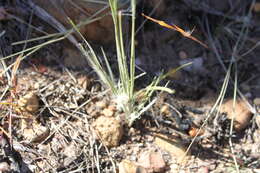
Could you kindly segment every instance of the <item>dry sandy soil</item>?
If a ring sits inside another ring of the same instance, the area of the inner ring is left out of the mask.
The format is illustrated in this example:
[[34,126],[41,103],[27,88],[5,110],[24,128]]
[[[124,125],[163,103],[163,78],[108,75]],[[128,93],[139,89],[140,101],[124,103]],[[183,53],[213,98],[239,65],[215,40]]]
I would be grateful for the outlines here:
[[[215,172],[260,172],[260,120],[259,116],[260,98],[260,50],[258,46],[260,39],[260,4],[253,1],[233,0],[214,1],[174,0],[148,0],[140,1],[137,8],[137,20],[136,51],[137,73],[144,72],[148,73],[136,82],[136,90],[143,88],[157,75],[171,70],[189,62],[193,64],[168,77],[162,84],[169,82],[169,87],[175,90],[175,94],[159,92],[152,97],[157,99],[155,104],[129,127],[124,124],[124,114],[116,110],[116,106],[110,93],[87,64],[86,60],[74,46],[71,40],[64,40],[46,45],[31,54],[29,52],[19,53],[8,59],[2,58],[28,48],[47,42],[49,38],[19,43],[19,41],[32,39],[58,32],[56,28],[41,18],[25,1],[0,1],[0,43],[1,47],[0,86],[0,105],[1,135],[0,172],[115,172],[126,173],[149,172]],[[86,27],[81,30],[100,54],[100,46],[104,47],[113,69],[117,70],[115,47],[113,45],[113,27],[111,18],[107,18]],[[77,22],[85,16],[92,15],[93,11],[84,8],[84,15],[70,10],[70,5],[64,5],[61,11],[56,11],[53,4],[47,4],[40,0],[33,1],[67,27],[64,14],[72,18]],[[205,43],[209,48],[204,47],[193,40],[184,37],[178,32],[164,28],[144,18],[142,13],[190,31],[195,25],[193,36]],[[222,106],[212,110],[219,96],[231,61],[234,61]],[[238,88],[236,104],[233,112],[233,94]],[[4,70],[14,62],[19,66],[17,71],[12,66],[8,71]],[[27,57],[20,62],[16,60],[18,55]],[[91,6],[94,11],[101,7]],[[130,21],[126,17],[125,26]],[[59,8],[61,1],[56,1]],[[234,122],[233,130],[229,129]]]

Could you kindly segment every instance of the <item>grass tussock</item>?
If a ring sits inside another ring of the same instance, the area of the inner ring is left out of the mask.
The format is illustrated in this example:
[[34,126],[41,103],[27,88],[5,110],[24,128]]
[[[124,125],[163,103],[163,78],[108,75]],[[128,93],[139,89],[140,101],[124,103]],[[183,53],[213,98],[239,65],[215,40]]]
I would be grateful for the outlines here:
[[[109,3],[114,24],[116,46],[117,58],[117,63],[119,71],[119,78],[117,81],[106,56],[103,50],[102,51],[105,62],[105,66],[104,67],[99,58],[92,48],[88,42],[80,33],[76,26],[73,24],[74,27],[81,36],[85,43],[80,45],[80,49],[87,59],[90,65],[95,71],[98,75],[102,82],[111,90],[114,100],[117,105],[117,109],[125,113],[127,122],[129,126],[146,111],[149,107],[155,103],[155,100],[150,99],[155,90],[161,90],[173,93],[173,91],[168,88],[164,86],[162,87],[158,86],[161,80],[167,77],[164,75],[157,77],[145,88],[140,91],[135,92],[135,81],[137,77],[135,71],[135,43],[134,45],[135,37],[135,27],[136,5],[136,0],[131,0],[131,23],[130,54],[129,56],[126,54],[125,41],[123,33],[122,18],[123,14],[119,8],[118,1],[114,0],[109,0]],[[137,98],[139,98],[142,93],[142,98],[138,105],[136,104]]]

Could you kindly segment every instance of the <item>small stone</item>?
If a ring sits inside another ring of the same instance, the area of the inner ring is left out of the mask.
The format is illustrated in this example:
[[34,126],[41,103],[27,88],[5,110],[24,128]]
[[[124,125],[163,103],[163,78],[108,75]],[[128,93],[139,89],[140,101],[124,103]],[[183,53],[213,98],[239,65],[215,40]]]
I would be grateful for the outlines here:
[[65,148],[63,152],[64,155],[68,157],[72,157],[76,158],[77,154],[76,150],[77,151],[76,145],[75,147],[74,143],[72,143],[70,144],[65,147],[63,148]]
[[115,105],[110,105],[109,104],[108,109],[110,109],[110,110],[115,112],[117,109]]
[[114,117],[100,116],[94,121],[92,125],[95,130],[96,130],[97,136],[101,138],[102,143],[108,147],[113,147],[118,146],[123,134],[123,127],[121,123],[115,118]]
[[55,89],[55,85],[51,84],[52,85],[49,85],[48,89],[49,91],[53,91]]
[[220,110],[221,112],[226,113],[228,118],[231,119],[234,117],[234,129],[239,132],[240,131],[242,131],[249,123],[252,117],[252,113],[244,101],[239,99],[240,100],[236,100],[236,103],[234,109],[233,108],[233,99],[228,99],[230,100],[225,101],[221,107]]
[[11,170],[10,165],[6,162],[0,162],[0,172],[11,172]]
[[36,136],[32,138],[31,142],[36,143],[40,143],[46,139],[49,135],[50,133],[50,129],[47,127],[42,126],[42,127],[37,130],[36,135]]
[[128,134],[130,135],[130,136],[135,134],[136,132],[135,128],[131,127],[129,130]]
[[256,106],[260,106],[260,97],[256,98],[253,100],[253,102]]
[[37,90],[40,88],[40,83],[38,82],[36,82],[33,86],[34,89]]
[[167,105],[163,105],[160,110],[160,113],[164,115],[169,115],[170,113],[169,106]]
[[197,172],[202,173],[208,173],[209,171],[209,169],[205,166],[201,167],[200,167]]
[[[189,136],[191,137],[195,137],[196,135],[199,136],[203,135],[204,134],[204,130],[202,128],[199,132],[199,128],[193,127],[191,127],[188,132]],[[197,134],[198,132],[198,135]]]
[[92,81],[91,79],[86,76],[81,76],[77,78],[77,83],[84,89],[89,89],[91,85]]
[[50,129],[47,127],[43,126],[35,121],[34,120],[30,127],[27,124],[27,128],[23,129],[23,134],[22,134],[25,139],[30,142],[35,143],[40,143],[46,139],[49,135],[50,133]]
[[153,142],[154,138],[153,136],[149,135],[146,136],[146,141],[149,142]]
[[128,160],[124,160],[120,162],[119,167],[119,173],[147,173],[147,172],[143,167],[139,166],[135,163]]
[[99,101],[95,103],[95,106],[100,109],[103,109],[107,107],[107,102],[105,101]]
[[161,134],[157,134],[155,138],[155,144],[161,148],[162,149],[170,153],[172,157],[176,159],[177,161],[177,163],[186,163],[188,160],[190,153],[189,151],[186,155],[186,151],[187,149],[180,139],[176,138],[178,137],[174,137],[168,138],[170,137]]
[[112,117],[113,116],[115,112],[112,110],[108,108],[105,108],[102,112],[103,115],[108,117]]
[[37,111],[38,111],[39,105],[39,101],[37,95],[33,92],[31,92],[27,94],[19,99],[17,105],[18,103],[18,109],[23,112],[27,112],[34,113]]
[[74,143],[72,143],[70,144],[65,147],[64,148],[63,154],[66,156],[63,161],[63,165],[65,166],[69,166],[75,159],[76,161],[76,159],[78,155],[77,156],[78,152],[77,154],[77,148]]
[[149,172],[163,172],[161,171],[165,170],[166,164],[163,158],[161,153],[157,152],[156,152],[149,151],[142,153],[139,159],[138,160],[138,164],[143,167]]
[[39,64],[38,66],[37,64],[37,72],[42,73],[43,74],[48,72],[48,68],[44,65],[43,64]]
[[179,165],[175,163],[170,165],[171,172],[172,172],[175,173],[173,172],[178,172],[179,168]]
[[216,169],[217,165],[215,163],[211,163],[213,164],[210,164],[208,168],[210,171],[214,171]]

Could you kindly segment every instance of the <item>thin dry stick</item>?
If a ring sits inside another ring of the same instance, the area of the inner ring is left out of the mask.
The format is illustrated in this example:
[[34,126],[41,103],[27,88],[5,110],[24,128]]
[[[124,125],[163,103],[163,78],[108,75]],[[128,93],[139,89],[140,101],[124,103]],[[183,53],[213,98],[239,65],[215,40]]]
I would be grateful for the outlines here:
[[[226,73],[228,70],[221,59],[221,57],[220,53],[214,43],[213,38],[210,31],[209,27],[208,18],[206,18],[206,28],[209,42],[211,43],[211,48],[215,54],[217,58],[217,59],[222,67],[225,71]],[[237,90],[237,91],[239,95],[246,104],[252,113],[256,113],[256,109],[249,103],[242,93],[238,87]],[[231,83],[235,83],[234,82],[232,78],[230,79]]]
[[[232,155],[232,157],[234,161],[236,169],[237,172],[241,172],[239,171],[239,167],[237,161],[237,160],[234,153],[235,153],[234,150],[232,139],[231,137],[232,137],[233,128],[234,124],[234,120],[236,115],[235,114],[236,98],[237,94],[235,93],[237,93],[235,89],[234,93],[234,97],[232,109],[232,116],[230,128],[229,135],[230,135],[229,139],[229,143]],[[237,79],[235,82],[235,88],[237,88]]]
[[0,126],[0,130],[10,139],[11,137],[9,133],[4,130],[5,129]]
[[110,152],[109,151],[109,150],[105,144],[104,143],[100,135],[99,134],[98,132],[97,134],[93,128],[91,128],[91,131],[95,133],[98,137],[101,143],[104,147],[108,155],[110,160],[113,167],[114,172],[116,172],[116,167]]
[[[16,74],[21,61],[22,55],[18,56],[16,60],[12,69],[11,78],[9,85],[11,86],[11,93],[10,102],[13,103],[14,101],[15,96],[16,98],[16,91],[17,81]],[[12,145],[12,112],[13,108],[12,103],[10,107],[9,122],[8,129],[9,133],[9,137],[10,145]]]

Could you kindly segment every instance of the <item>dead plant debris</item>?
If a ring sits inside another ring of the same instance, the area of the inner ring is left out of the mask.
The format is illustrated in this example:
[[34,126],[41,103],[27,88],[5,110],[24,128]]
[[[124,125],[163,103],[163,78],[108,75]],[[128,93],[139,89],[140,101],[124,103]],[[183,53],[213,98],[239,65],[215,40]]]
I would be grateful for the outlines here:
[[[156,103],[135,122],[132,127],[124,126],[124,114],[118,111],[111,98],[111,94],[102,84],[73,45],[65,41],[46,46],[29,56],[26,51],[8,59],[1,58],[49,41],[47,38],[30,41],[28,40],[44,36],[48,33],[64,32],[56,25],[50,24],[50,19],[42,21],[38,10],[26,1],[6,1],[0,2],[0,116],[1,120],[0,147],[0,172],[101,172],[138,173],[167,172],[236,172],[235,158],[240,172],[259,172],[260,142],[259,98],[259,48],[257,47],[259,39],[259,2],[254,4],[250,1],[240,1],[234,2],[227,0],[220,1],[168,0],[154,0],[152,1],[140,1],[138,5],[137,26],[142,26],[136,36],[137,73],[147,72],[146,76],[137,79],[135,91],[142,89],[155,75],[171,71],[188,62],[194,63],[168,76],[167,86],[176,90],[176,94],[156,93],[152,96],[157,99]],[[81,21],[100,10],[104,5],[90,2],[76,1],[60,1],[32,0],[36,5],[51,15],[51,19],[70,28],[66,20],[67,15],[75,21]],[[87,38],[97,43],[96,47],[104,46],[114,71],[117,71],[116,54],[112,45],[114,38],[113,25],[110,15],[80,29]],[[235,71],[238,75],[238,81],[229,81],[221,111],[211,110],[218,96],[226,73],[225,69],[230,62],[236,62],[231,75],[232,80],[235,79]],[[182,34],[157,27],[155,23],[147,22],[143,24],[144,18],[141,13],[165,20],[163,25],[176,30]],[[236,82],[240,91],[257,111],[251,112],[238,95],[234,109],[232,98]],[[197,138],[193,140],[210,112],[211,116],[204,125]],[[196,26],[192,36],[186,29]],[[230,132],[232,117],[234,117],[234,131]],[[123,11],[125,23],[129,12]],[[141,91],[138,99],[144,99]],[[192,140],[194,144],[186,151]],[[28,56],[20,61],[23,55]],[[205,40],[206,45],[199,40]],[[210,51],[204,48],[211,47]],[[101,15],[108,11],[104,10]],[[10,66],[14,62],[14,67]]]

